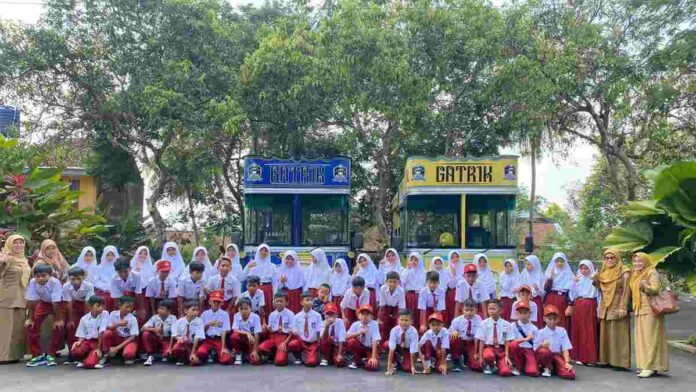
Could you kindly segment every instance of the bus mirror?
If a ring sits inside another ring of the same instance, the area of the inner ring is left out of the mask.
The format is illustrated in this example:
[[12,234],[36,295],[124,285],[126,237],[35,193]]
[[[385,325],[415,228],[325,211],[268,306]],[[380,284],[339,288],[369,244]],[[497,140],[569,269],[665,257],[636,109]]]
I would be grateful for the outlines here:
[[240,248],[244,247],[243,246],[242,241],[242,233],[240,232],[233,232],[230,234],[231,240],[231,242],[235,244]]
[[398,251],[401,251],[402,249],[402,238],[399,236],[392,236],[391,239],[390,246]]
[[355,249],[362,249],[363,247],[364,242],[364,238],[362,233],[355,233],[354,235],[353,233],[352,244],[352,248]]

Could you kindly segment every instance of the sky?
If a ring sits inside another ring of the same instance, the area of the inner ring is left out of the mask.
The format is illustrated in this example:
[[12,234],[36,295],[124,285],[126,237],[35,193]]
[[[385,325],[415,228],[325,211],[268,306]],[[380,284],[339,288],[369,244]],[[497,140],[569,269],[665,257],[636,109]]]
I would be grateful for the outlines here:
[[[596,158],[596,149],[586,144],[579,143],[563,153],[545,156],[537,163],[537,194],[543,196],[550,202],[554,202],[566,207],[566,194],[569,186],[579,181],[583,181],[591,172],[592,166]],[[35,23],[43,11],[43,2],[39,0],[0,0],[0,19],[9,19],[18,20],[28,23]],[[521,157],[519,163],[519,183],[529,188],[531,183],[531,169],[530,160],[526,157]],[[229,0],[233,5],[248,4],[262,4],[264,0]],[[511,154],[519,154],[516,148],[506,148],[500,153]],[[495,0],[491,2],[498,7],[502,0]]]

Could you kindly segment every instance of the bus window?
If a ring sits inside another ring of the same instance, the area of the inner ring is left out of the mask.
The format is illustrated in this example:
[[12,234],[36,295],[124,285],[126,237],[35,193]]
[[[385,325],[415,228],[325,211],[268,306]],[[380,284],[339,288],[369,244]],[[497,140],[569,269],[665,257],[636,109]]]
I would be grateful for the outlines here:
[[476,248],[497,249],[511,248],[514,247],[513,228],[515,204],[515,197],[511,195],[466,195],[467,226],[467,248],[478,249]]
[[291,245],[291,239],[292,203],[293,199],[293,195],[283,195],[247,194],[245,197],[245,235],[247,243],[255,245],[266,243],[270,245]]
[[[406,243],[408,247],[425,248],[460,248],[460,242],[460,219],[460,195],[414,195],[406,197],[406,218],[405,222],[406,232]],[[401,221],[402,229],[405,221]]]
[[348,229],[348,195],[301,195],[300,199],[302,215],[301,214],[302,224],[302,246],[349,246]]

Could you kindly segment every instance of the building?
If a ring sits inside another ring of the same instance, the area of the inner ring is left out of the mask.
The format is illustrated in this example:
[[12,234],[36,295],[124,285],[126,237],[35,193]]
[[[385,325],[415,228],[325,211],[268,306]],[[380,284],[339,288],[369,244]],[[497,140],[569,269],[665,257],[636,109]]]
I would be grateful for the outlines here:
[[[563,230],[559,224],[552,221],[540,213],[535,213],[533,221],[533,235],[535,248],[546,247],[552,247],[556,244],[548,242],[558,236],[563,234]],[[517,216],[518,243],[524,248],[525,239],[529,234],[528,230],[529,220],[529,212],[520,212]]]

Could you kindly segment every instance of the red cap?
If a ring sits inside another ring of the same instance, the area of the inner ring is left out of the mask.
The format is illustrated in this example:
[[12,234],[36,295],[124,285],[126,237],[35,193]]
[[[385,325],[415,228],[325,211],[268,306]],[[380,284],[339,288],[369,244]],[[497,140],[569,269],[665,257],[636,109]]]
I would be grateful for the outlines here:
[[467,264],[464,269],[464,273],[477,273],[477,268],[475,264],[471,263],[469,264]]
[[544,316],[546,316],[552,314],[559,315],[559,311],[557,307],[554,305],[548,305],[544,307]]
[[517,291],[519,292],[523,290],[525,290],[529,292],[531,294],[533,292],[532,288],[528,285],[523,285],[519,287]]
[[224,300],[224,293],[220,290],[215,290],[210,292],[209,299],[212,301],[216,301],[223,302]]
[[156,262],[156,270],[159,271],[167,272],[171,271],[171,262],[167,260],[160,260]]
[[330,302],[324,305],[324,313],[327,314],[331,313],[336,314],[338,314],[338,308],[335,303]]
[[442,314],[438,312],[434,312],[436,313],[432,313],[428,318],[428,322],[435,321],[439,321],[440,323],[444,323],[444,320]]
[[367,312],[368,312],[371,314],[373,314],[373,309],[371,305],[367,304],[362,306],[358,309],[358,313]]
[[515,309],[526,309],[531,310],[531,308],[529,302],[525,300],[519,300],[515,306]]

